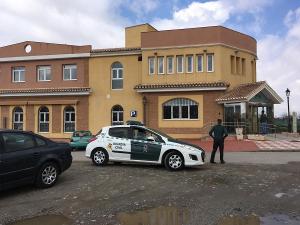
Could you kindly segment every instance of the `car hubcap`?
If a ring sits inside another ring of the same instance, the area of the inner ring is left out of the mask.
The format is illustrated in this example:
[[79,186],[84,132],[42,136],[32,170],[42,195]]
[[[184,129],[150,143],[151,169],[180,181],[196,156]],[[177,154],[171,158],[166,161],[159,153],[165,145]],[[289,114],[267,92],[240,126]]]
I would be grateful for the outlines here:
[[56,180],[57,174],[56,168],[53,166],[48,166],[43,170],[42,175],[42,179],[43,183],[49,185],[51,184]]
[[169,159],[169,164],[171,168],[175,169],[179,168],[182,164],[182,160],[180,156],[178,155],[172,155]]
[[103,163],[105,159],[105,155],[104,152],[100,151],[97,151],[94,155],[94,161],[98,164],[102,164]]

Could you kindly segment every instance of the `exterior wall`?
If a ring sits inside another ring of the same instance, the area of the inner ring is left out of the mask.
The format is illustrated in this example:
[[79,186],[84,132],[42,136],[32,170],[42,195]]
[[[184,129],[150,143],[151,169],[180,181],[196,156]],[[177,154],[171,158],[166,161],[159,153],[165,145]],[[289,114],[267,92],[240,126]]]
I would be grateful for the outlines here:
[[157,31],[155,28],[148,24],[141,24],[143,25],[139,25],[125,28],[125,46],[126,48],[137,47],[141,47],[141,33],[144,32]]
[[[76,129],[83,130],[89,130],[88,118],[89,120],[88,97],[86,96],[64,97],[58,97],[32,97],[28,98],[24,97],[4,98],[1,98],[0,105],[0,111],[1,127],[4,128],[3,120],[5,117],[7,121],[6,128],[11,129],[12,127],[13,120],[12,116],[13,110],[16,106],[20,106],[23,110],[24,118],[24,122],[23,129],[29,131],[33,131],[42,135],[46,137],[53,138],[69,138],[72,134],[64,132],[64,116],[63,112],[65,107],[70,106],[74,107],[75,111],[76,119]],[[39,133],[38,126],[38,112],[41,106],[46,106],[49,110],[49,132],[45,133]]]
[[[204,135],[208,135],[207,134],[210,128],[211,123],[215,123],[217,119],[221,118],[222,120],[224,113],[222,105],[218,105],[214,100],[224,92],[222,91],[204,91],[202,92],[185,92],[177,93],[179,92],[161,93],[145,93],[144,95],[147,99],[146,114],[147,116],[146,125],[155,129],[159,129],[173,137],[178,138],[199,138]],[[199,120],[164,120],[162,116],[162,103],[173,98],[188,98],[197,101],[199,105]]]
[[[124,112],[124,122],[131,119],[142,121],[143,119],[143,115],[142,96],[134,90],[135,85],[141,82],[141,63],[138,59],[138,55],[129,55],[127,56],[112,56],[106,57],[102,56],[90,58],[89,69],[90,73],[90,86],[93,91],[89,98],[89,128],[93,133],[97,133],[102,127],[111,125],[111,110],[114,105],[122,105]],[[111,65],[118,60],[123,66],[123,90],[112,90],[111,85]],[[137,118],[130,118],[130,110],[137,110]]]
[[[58,60],[54,60],[32,61],[18,62],[14,62],[0,63],[0,89],[23,89],[38,88],[77,87],[88,87],[89,83],[88,77],[88,59],[62,59]],[[77,80],[63,80],[63,64],[77,64]],[[38,76],[37,67],[40,66],[51,66],[52,77],[52,81],[38,81]],[[13,67],[17,67],[20,66],[25,66],[25,82],[12,82],[12,71]]]

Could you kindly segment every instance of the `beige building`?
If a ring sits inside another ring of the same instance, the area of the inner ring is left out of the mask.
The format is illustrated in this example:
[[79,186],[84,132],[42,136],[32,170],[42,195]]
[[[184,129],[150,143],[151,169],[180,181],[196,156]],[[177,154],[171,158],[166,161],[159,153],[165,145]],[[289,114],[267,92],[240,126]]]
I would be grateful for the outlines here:
[[[198,138],[219,118],[224,119],[228,126],[232,128],[238,123],[242,124],[250,132],[258,132],[258,120],[259,114],[264,108],[268,115],[271,122],[273,115],[273,104],[279,104],[282,100],[265,82],[256,84],[256,71],[257,49],[256,40],[249,36],[221,26],[161,31],[158,31],[148,24],[125,28],[125,48],[109,49],[92,49],[89,65],[89,74],[90,86],[93,91],[89,98],[89,126],[92,132],[96,132],[103,126],[114,124],[122,124],[129,120],[136,120],[143,121],[145,125],[161,130],[177,138]],[[242,85],[247,85],[247,94],[235,90]],[[230,93],[234,95],[230,98],[226,98]],[[255,94],[250,96],[249,93]]]

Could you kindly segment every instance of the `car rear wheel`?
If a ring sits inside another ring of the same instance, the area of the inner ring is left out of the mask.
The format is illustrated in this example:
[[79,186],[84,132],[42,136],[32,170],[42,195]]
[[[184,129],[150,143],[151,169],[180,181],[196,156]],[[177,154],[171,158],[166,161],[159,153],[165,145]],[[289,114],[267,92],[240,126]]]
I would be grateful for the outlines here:
[[164,164],[166,168],[172,171],[176,171],[182,169],[184,166],[184,161],[183,157],[179,152],[173,151],[169,153],[168,153],[165,158]]
[[103,166],[107,164],[108,162],[108,153],[103,149],[97,149],[93,151],[92,155],[92,159],[93,163],[97,166]]
[[40,169],[36,179],[36,186],[40,188],[48,188],[53,186],[57,181],[59,174],[59,172],[57,164],[53,162],[48,162],[44,164],[43,164]]

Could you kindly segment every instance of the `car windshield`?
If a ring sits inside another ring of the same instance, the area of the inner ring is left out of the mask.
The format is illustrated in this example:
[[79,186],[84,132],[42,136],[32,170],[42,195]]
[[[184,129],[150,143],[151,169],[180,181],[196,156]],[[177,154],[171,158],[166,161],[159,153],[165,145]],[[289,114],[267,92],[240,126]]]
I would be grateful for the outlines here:
[[72,136],[77,137],[92,136],[92,135],[90,131],[78,131],[74,132],[74,135]]
[[150,128],[148,128],[149,130],[154,132],[168,139],[172,139],[170,140],[174,139],[174,138],[158,130]]

